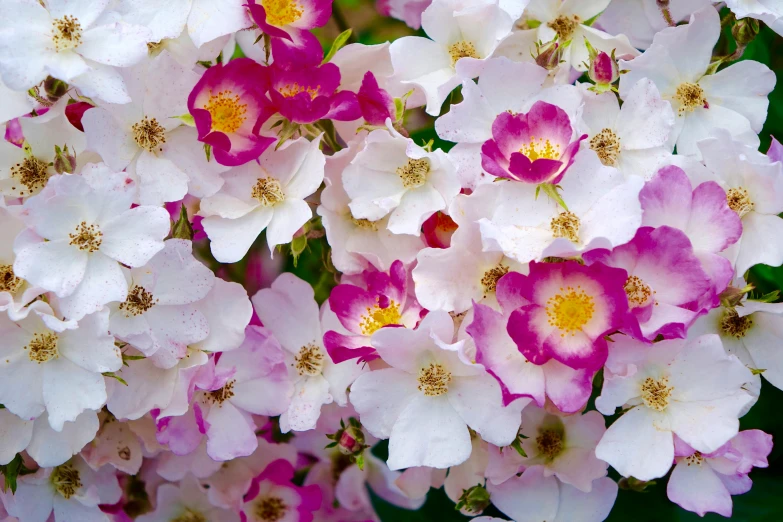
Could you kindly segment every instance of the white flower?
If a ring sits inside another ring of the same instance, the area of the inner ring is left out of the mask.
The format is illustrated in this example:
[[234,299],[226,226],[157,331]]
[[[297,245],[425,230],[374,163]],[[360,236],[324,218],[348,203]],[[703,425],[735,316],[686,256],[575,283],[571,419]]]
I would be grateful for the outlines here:
[[108,334],[108,309],[84,317],[79,321],[64,321],[54,316],[50,306],[40,300],[30,305],[30,314],[14,323],[3,314],[0,318],[0,329],[3,342],[0,346],[0,403],[13,413],[24,419],[31,420],[47,411],[50,425],[57,431],[62,431],[65,422],[73,422],[85,409],[98,410],[106,403],[106,387],[101,373],[118,371],[122,365],[122,358],[112,336]]
[[127,90],[121,77],[113,67],[125,67],[133,65],[147,56],[147,44],[152,38],[151,32],[143,27],[122,22],[108,23],[101,16],[108,5],[108,0],[84,2],[70,2],[66,0],[49,0],[47,7],[35,0],[7,0],[0,5],[0,73],[6,85],[15,90],[24,91],[37,85],[49,75],[76,86],[86,95],[114,103],[125,103],[129,101]]
[[446,209],[460,190],[460,184],[456,176],[454,165],[444,152],[440,150],[429,152],[418,146],[410,139],[404,137],[390,127],[389,131],[375,130],[367,137],[365,148],[357,154],[343,173],[343,184],[346,192],[351,199],[349,205],[353,218],[375,222],[390,214],[387,229],[392,233],[418,236],[423,222],[435,212]]
[[617,406],[627,408],[624,414],[610,426],[596,448],[596,457],[611,464],[621,475],[646,480],[664,476],[674,461],[674,434],[701,453],[712,453],[738,433],[740,412],[753,398],[743,387],[752,379],[751,372],[734,356],[726,355],[717,335],[705,335],[691,340],[667,340],[656,343],[654,347],[624,338],[617,338],[611,343],[602,392],[596,401],[596,408],[605,415],[613,415]]
[[303,137],[287,143],[278,150],[271,147],[262,154],[257,163],[253,162],[234,168],[223,175],[225,183],[219,192],[202,200],[199,214],[203,216],[203,227],[211,242],[212,253],[218,261],[229,263],[238,261],[243,258],[262,231],[266,229],[266,238],[271,252],[277,245],[289,243],[298,229],[312,217],[312,212],[305,199],[316,191],[323,180],[325,157],[319,147],[320,139],[309,141]]
[[127,297],[127,284],[119,264],[135,267],[143,265],[164,246],[162,240],[168,233],[170,226],[169,214],[163,209],[149,206],[130,208],[134,197],[135,186],[125,173],[114,173],[103,165],[88,165],[81,176],[75,175],[53,176],[43,191],[25,202],[22,217],[29,229],[20,235],[15,244],[16,257],[13,268],[15,275],[58,295],[61,312],[69,319],[76,319],[98,310],[111,301],[124,301]]
[[709,136],[714,128],[728,129],[734,138],[756,148],[759,142],[757,137],[767,117],[768,95],[775,85],[775,75],[766,65],[750,60],[740,61],[714,74],[705,75],[712,59],[713,48],[720,35],[720,20],[716,9],[708,6],[692,15],[689,24],[665,29],[657,33],[650,48],[642,55],[630,61],[620,61],[620,68],[630,71],[620,77],[620,98],[627,98],[632,87],[642,78],[648,78],[655,83],[663,99],[670,101],[677,113],[675,126],[669,138],[670,144],[676,144],[678,154],[699,156],[696,142]]
[[6,207],[0,195],[0,312],[8,312],[10,320],[16,320],[25,316],[28,311],[24,307],[45,291],[41,288],[31,285],[14,273],[13,268],[15,256],[13,250],[14,238],[26,228],[18,216],[21,206]]
[[389,438],[389,468],[394,470],[416,466],[443,468],[457,465],[467,460],[471,453],[471,439],[468,427],[476,431],[484,440],[500,446],[508,445],[515,439],[520,422],[520,410],[528,402],[522,401],[503,408],[499,384],[481,367],[465,363],[458,353],[465,340],[452,344],[454,325],[449,313],[437,311],[428,313],[416,330],[400,328],[384,328],[373,334],[372,343],[382,358],[390,367],[373,371],[358,377],[351,388],[350,399],[364,426],[374,437]]

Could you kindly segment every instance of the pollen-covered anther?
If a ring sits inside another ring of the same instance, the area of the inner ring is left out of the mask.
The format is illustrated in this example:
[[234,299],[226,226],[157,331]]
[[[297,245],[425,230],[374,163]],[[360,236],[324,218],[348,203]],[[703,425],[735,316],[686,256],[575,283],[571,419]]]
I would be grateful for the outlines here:
[[358,219],[352,216],[351,215],[351,220],[354,225],[358,228],[366,230],[378,231],[378,227],[377,222],[362,218],[363,219]]
[[479,59],[480,57],[477,52],[473,43],[465,40],[463,40],[450,45],[448,50],[451,60],[452,67],[454,67],[456,63],[459,59],[468,57],[471,58]]
[[281,498],[277,497],[264,497],[257,502],[254,512],[256,519],[262,522],[277,522],[284,518],[288,509],[287,506]]
[[735,309],[727,309],[723,314],[720,320],[720,330],[726,335],[739,339],[744,337],[753,324],[753,320],[751,315],[740,317]]
[[101,247],[103,234],[98,227],[94,224],[89,225],[85,222],[81,222],[76,228],[75,232],[68,234],[71,240],[69,244],[75,246],[81,250],[92,253],[97,251]]
[[509,267],[500,264],[484,272],[481,283],[484,288],[484,296],[495,292],[498,281],[501,278],[509,272]]
[[565,238],[576,244],[579,240],[579,236],[580,220],[575,214],[569,211],[565,211],[560,213],[550,221],[550,227],[553,237],[558,238]]
[[124,312],[126,317],[141,315],[157,304],[158,300],[153,297],[153,295],[141,286],[135,285],[129,292],[125,302],[121,303],[118,308]]
[[668,407],[671,394],[674,388],[668,385],[668,378],[664,377],[657,380],[651,377],[647,377],[641,385],[641,396],[646,406],[657,411],[662,412]]
[[697,108],[707,106],[707,101],[704,95],[704,90],[697,84],[686,82],[679,85],[673,98],[679,103],[678,113],[681,117],[686,112],[692,112]]
[[408,159],[406,164],[396,169],[396,173],[400,177],[405,188],[415,188],[421,186],[426,182],[427,176],[430,170],[430,161],[426,158],[419,159]]
[[299,352],[294,358],[294,365],[300,376],[315,376],[321,374],[325,363],[325,355],[322,349],[318,346],[314,344],[309,344],[300,348]]
[[595,152],[601,162],[607,166],[616,166],[620,153],[620,139],[610,128],[604,128],[590,140],[589,144],[591,149]]
[[684,459],[687,466],[699,466],[703,464],[705,460],[701,453],[697,451],[693,454],[689,456]]
[[361,316],[360,329],[364,335],[371,335],[382,327],[395,324],[400,324],[401,320],[400,305],[393,300],[389,300],[387,307],[380,307],[379,301],[371,307],[366,307],[366,313]]
[[70,15],[65,15],[52,21],[52,39],[56,53],[57,52],[73,49],[82,43],[82,29],[78,20],[74,17]]
[[247,104],[241,103],[240,96],[229,90],[224,90],[210,96],[204,107],[210,114],[211,118],[211,130],[228,134],[236,132],[247,118],[245,115],[247,112]]
[[731,188],[726,192],[727,202],[730,209],[737,213],[739,217],[743,217],[748,213],[754,210],[755,206],[754,202],[751,200],[748,190],[742,187],[737,187],[735,188]]
[[558,144],[552,144],[549,139],[541,138],[536,138],[535,136],[531,136],[530,141],[527,145],[522,146],[519,151],[523,155],[527,156],[529,160],[534,161],[538,159],[551,159],[558,160],[561,156],[561,146]]
[[564,447],[563,438],[563,433],[557,430],[547,429],[539,432],[539,434],[536,438],[537,447],[539,452],[549,460],[551,460],[558,456],[562,452]]
[[261,2],[266,14],[266,22],[273,26],[282,27],[293,23],[300,19],[303,15],[304,11],[301,5],[294,0],[262,0]]
[[637,276],[628,276],[628,278],[623,286],[629,302],[633,305],[638,305],[636,306],[644,305],[654,293],[648,285],[644,283],[642,279]]
[[424,395],[433,397],[442,395],[448,392],[448,386],[452,378],[451,373],[446,370],[441,364],[431,363],[426,367],[421,369],[419,373],[418,382],[418,390],[424,393]]
[[24,190],[19,191],[20,196],[29,195],[33,192],[44,187],[50,177],[49,164],[33,156],[29,156],[22,161],[13,165],[10,169],[11,177],[27,188],[26,195]]
[[216,390],[207,393],[209,400],[216,404],[221,405],[227,400],[235,395],[233,388],[236,380],[229,380],[224,386]]
[[30,360],[39,364],[59,357],[58,344],[58,336],[53,332],[48,332],[40,333],[34,333],[32,340],[22,349],[27,350]]
[[164,42],[162,39],[161,41],[155,42],[148,42],[147,44],[148,54],[152,55],[156,55],[163,47],[164,46]]
[[51,482],[55,489],[61,496],[67,500],[71,498],[82,486],[80,479],[80,473],[71,464],[64,464],[54,468],[50,476]]
[[595,302],[593,297],[589,295],[579,286],[575,287],[560,287],[560,292],[548,299],[545,309],[549,325],[559,329],[563,338],[567,334],[573,336],[591,320],[595,312]]
[[277,89],[280,94],[286,98],[290,98],[295,96],[301,93],[307,93],[312,101],[314,99],[321,93],[318,87],[304,87],[296,83],[292,84],[287,84],[284,86]]
[[264,178],[258,178],[251,192],[252,197],[260,202],[263,207],[270,207],[285,200],[285,196],[280,183],[277,179],[270,177],[266,177]]
[[166,142],[164,129],[155,118],[150,119],[145,116],[142,120],[132,125],[132,131],[134,140],[138,146],[150,152],[154,152],[161,144]]
[[187,508],[185,508],[183,512],[178,516],[170,522],[209,522],[205,515]]
[[0,292],[5,292],[14,293],[20,289],[24,282],[22,278],[15,276],[12,265],[8,264],[0,264]]
[[561,15],[556,18],[547,24],[550,28],[556,32],[561,43],[568,41],[572,38],[574,32],[581,21],[579,17],[575,15],[569,16],[565,15]]

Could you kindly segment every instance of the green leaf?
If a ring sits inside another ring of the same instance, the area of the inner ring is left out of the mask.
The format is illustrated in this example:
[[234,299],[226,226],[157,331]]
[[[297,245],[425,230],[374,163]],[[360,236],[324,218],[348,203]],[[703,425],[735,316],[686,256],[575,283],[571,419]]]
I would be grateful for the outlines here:
[[5,479],[3,487],[3,491],[10,489],[12,493],[15,493],[17,488],[17,478],[21,475],[29,474],[31,472],[24,465],[23,459],[18,452],[13,459],[7,465],[0,465],[0,473],[2,473]]
[[203,146],[204,149],[207,162],[209,162],[211,159],[211,145],[205,143]]
[[542,183],[537,186],[536,197],[538,194],[538,189],[539,189],[553,199],[564,209],[568,212],[568,208],[560,195],[557,190],[559,187],[550,183]]
[[114,378],[115,379],[119,382],[128,387],[128,383],[122,378],[117,375],[113,372],[103,372],[102,375],[106,377]]
[[351,36],[353,30],[349,28],[336,37],[332,44],[331,48],[327,54],[324,58],[322,63],[326,63],[330,61],[339,49],[343,47],[347,42]]
[[194,117],[191,114],[187,113],[189,114],[185,114],[178,116],[176,116],[172,117],[172,118],[181,120],[184,124],[191,127],[195,127]]
[[299,258],[305,250],[307,246],[307,237],[305,233],[299,236],[294,238],[291,243],[291,253],[293,257],[294,266],[297,266]]
[[189,221],[186,206],[182,203],[180,210],[180,215],[178,220],[173,224],[172,231],[172,238],[185,239],[191,241],[193,240],[194,232],[191,224]]

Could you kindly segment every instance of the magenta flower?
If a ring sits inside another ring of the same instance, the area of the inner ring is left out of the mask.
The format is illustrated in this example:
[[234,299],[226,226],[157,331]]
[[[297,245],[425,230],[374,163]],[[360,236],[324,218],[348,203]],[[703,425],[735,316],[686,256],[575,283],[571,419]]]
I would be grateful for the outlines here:
[[538,100],[526,114],[515,114],[504,112],[498,115],[492,125],[492,139],[486,141],[481,147],[482,168],[494,176],[530,183],[558,183],[572,163],[581,141],[586,139],[587,135],[582,135],[572,142],[573,130],[568,116],[560,107]]
[[395,119],[395,106],[393,97],[385,90],[379,87],[377,80],[371,71],[367,71],[364,76],[357,97],[362,116],[370,125],[384,125],[387,118]]
[[261,0],[260,4],[255,2],[247,4],[252,19],[262,32],[274,38],[281,38],[293,41],[302,34],[312,35],[308,30],[326,25],[331,15],[333,0]]
[[392,264],[388,273],[373,271],[364,271],[365,288],[351,284],[340,284],[333,289],[329,298],[329,304],[346,333],[329,330],[324,334],[324,344],[332,360],[336,363],[355,358],[366,361],[380,357],[370,343],[370,336],[380,329],[389,326],[415,327],[420,317],[421,308],[414,298],[409,298],[407,285],[408,275],[402,262],[398,260]]
[[228,65],[218,64],[208,69],[188,96],[188,108],[195,121],[199,140],[211,146],[216,161],[221,164],[231,166],[240,165],[259,157],[276,139],[259,135],[260,121],[263,105],[263,95],[268,85],[267,69],[250,59],[242,58],[231,61]]
[[541,365],[553,359],[575,369],[596,369],[603,365],[607,357],[607,342],[604,336],[621,328],[628,321],[628,301],[623,286],[627,277],[624,270],[600,264],[585,266],[572,260],[560,263],[531,263],[528,277],[517,273],[508,273],[503,280],[509,294],[517,294],[517,299],[523,304],[511,313],[508,321],[507,330],[522,354],[533,364]]
[[242,522],[262,522],[272,520],[295,520],[299,522],[311,522],[313,518],[313,512],[319,509],[322,503],[322,493],[319,485],[297,486],[291,482],[295,471],[292,465],[287,460],[279,459],[270,463],[261,474],[254,478],[247,492],[244,497],[240,515]]

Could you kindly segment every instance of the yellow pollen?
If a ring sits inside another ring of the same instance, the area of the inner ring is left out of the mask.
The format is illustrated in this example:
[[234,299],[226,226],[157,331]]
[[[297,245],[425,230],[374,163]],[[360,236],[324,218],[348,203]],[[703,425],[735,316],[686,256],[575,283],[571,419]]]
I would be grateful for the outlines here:
[[70,15],[66,15],[61,18],[52,20],[52,39],[55,48],[55,52],[58,52],[73,49],[82,43],[82,29],[80,24],[76,18]]
[[209,522],[209,520],[203,515],[188,508],[185,508],[184,512],[179,516],[170,522]]
[[148,54],[152,55],[156,55],[163,47],[164,46],[164,42],[162,39],[161,41],[155,42],[148,42],[147,44]]
[[379,329],[388,325],[400,324],[401,320],[401,315],[398,303],[390,299],[389,304],[386,308],[382,308],[377,302],[373,307],[366,307],[366,313],[362,315],[360,326],[361,331],[365,335],[371,335]]
[[266,12],[266,22],[271,25],[281,27],[288,25],[295,22],[301,18],[304,12],[302,7],[296,1],[290,0],[262,0],[261,4]]
[[509,272],[509,267],[498,265],[490,269],[485,272],[481,280],[481,283],[484,288],[484,296],[495,292],[498,280]]
[[668,385],[668,378],[664,377],[658,380],[649,377],[641,384],[641,396],[646,406],[659,412],[663,411],[667,408],[671,394],[674,388]]
[[277,522],[285,517],[288,507],[280,497],[264,497],[256,504],[255,511],[255,515],[258,520],[265,522]]
[[727,203],[730,209],[734,211],[741,217],[754,210],[755,206],[754,202],[751,199],[747,190],[741,186],[736,188],[732,188],[727,191]]
[[427,176],[430,170],[430,161],[426,158],[422,158],[420,159],[408,159],[405,165],[396,169],[397,174],[402,180],[404,188],[415,188],[421,186],[426,182]]
[[685,82],[679,85],[673,98],[680,104],[678,111],[678,115],[682,116],[686,112],[693,112],[696,108],[703,107],[708,103],[704,95],[704,90],[697,84]]
[[132,131],[134,140],[138,146],[150,152],[154,152],[159,145],[166,142],[164,129],[155,118],[150,119],[145,116],[142,120],[136,123],[132,127]]
[[744,337],[753,324],[752,316],[751,315],[740,317],[735,309],[727,309],[723,314],[720,320],[720,330],[726,335],[740,339]]
[[16,164],[10,168],[11,177],[17,181],[28,189],[26,194],[24,190],[19,191],[20,195],[32,195],[33,192],[39,190],[45,186],[50,176],[49,167],[48,163],[37,158],[31,156],[26,158],[21,162]]
[[531,139],[528,145],[520,148],[519,152],[527,157],[532,161],[539,159],[552,159],[557,160],[562,156],[560,144],[552,144],[549,139],[537,138],[531,135]]
[[565,238],[576,244],[579,240],[579,236],[578,236],[580,225],[579,218],[573,213],[569,211],[566,211],[559,214],[551,220],[550,227],[553,237],[558,238]]
[[429,366],[420,370],[418,380],[418,390],[423,392],[427,396],[439,396],[447,393],[449,384],[452,377],[451,373],[447,371],[440,364],[430,363]]
[[284,86],[277,89],[280,94],[285,97],[288,98],[295,96],[298,94],[303,92],[308,94],[311,100],[318,96],[320,93],[319,87],[303,87],[297,83],[287,84]]
[[463,40],[449,46],[448,50],[451,60],[452,67],[454,67],[458,60],[466,57],[479,59],[480,57],[477,52],[473,43],[468,41]]
[[12,265],[0,264],[0,292],[5,292],[14,293],[22,287],[24,280],[15,276]]
[[590,140],[589,144],[591,149],[595,151],[598,157],[603,164],[607,166],[616,166],[620,153],[620,139],[610,128],[604,128]]
[[575,332],[584,327],[592,318],[595,311],[595,304],[594,299],[578,286],[574,288],[569,286],[560,289],[561,293],[549,298],[545,309],[549,324],[559,329],[563,338],[567,333],[575,337]]
[[684,459],[687,466],[696,465],[694,466],[699,466],[703,464],[705,460],[701,453],[697,451],[693,454],[689,456]]
[[81,250],[92,253],[98,250],[102,243],[102,233],[97,226],[93,224],[87,226],[86,222],[81,222],[76,228],[74,233],[69,234],[70,241],[70,245],[75,246]]
[[256,183],[253,187],[251,193],[252,197],[259,201],[263,207],[270,207],[284,200],[285,198],[280,182],[276,179],[271,177],[267,177],[263,178],[258,178]]
[[377,222],[362,218],[363,219],[358,219],[351,216],[351,220],[354,225],[358,228],[368,230],[377,231],[378,229]]
[[135,285],[129,292],[125,302],[121,303],[118,308],[125,312],[125,317],[136,316],[140,315],[152,308],[158,301],[158,299],[153,299],[153,295],[141,286]]
[[549,429],[540,431],[536,439],[536,442],[539,452],[543,455],[550,461],[559,455],[564,449],[563,433],[558,430]]
[[59,353],[57,348],[58,342],[58,336],[53,332],[47,332],[45,333],[35,333],[29,344],[23,347],[24,350],[28,350],[28,356],[30,360],[39,364],[59,357]]
[[209,399],[214,403],[221,405],[227,400],[235,395],[233,388],[236,380],[230,380],[221,388],[217,390],[212,391],[207,394]]
[[324,353],[319,346],[312,344],[308,344],[300,349],[299,353],[294,358],[295,363],[294,365],[300,376],[315,376],[321,374],[325,361]]
[[240,103],[240,96],[234,94],[229,90],[225,90],[211,95],[203,108],[210,113],[211,119],[211,130],[228,134],[236,132],[247,118],[245,115],[247,111],[247,104]]
[[69,464],[64,464],[55,468],[52,472],[50,479],[56,490],[61,496],[67,500],[71,498],[82,486],[79,471]]
[[654,293],[648,285],[643,282],[639,277],[633,275],[628,277],[624,287],[628,300],[633,305],[642,305],[646,303],[650,297]]
[[571,39],[575,30],[580,23],[580,18],[575,15],[569,16],[561,15],[556,18],[547,24],[552,29],[556,32],[559,40],[563,43]]

